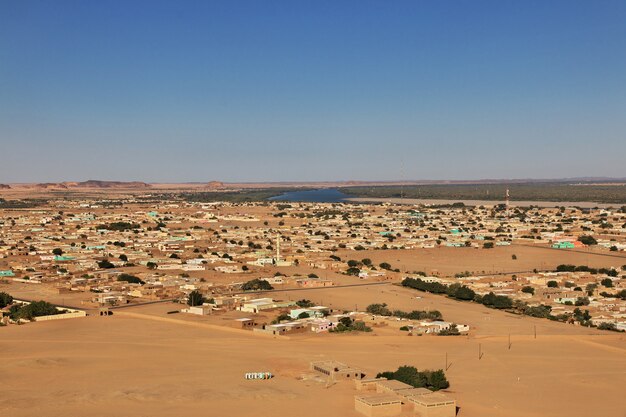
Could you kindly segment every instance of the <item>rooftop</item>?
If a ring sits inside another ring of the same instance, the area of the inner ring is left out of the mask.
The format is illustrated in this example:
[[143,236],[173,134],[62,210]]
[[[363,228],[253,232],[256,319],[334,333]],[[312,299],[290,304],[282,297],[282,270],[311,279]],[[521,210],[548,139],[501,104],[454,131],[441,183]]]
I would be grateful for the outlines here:
[[433,407],[446,405],[455,404],[455,400],[452,399],[444,394],[436,392],[438,393],[433,393],[408,397],[409,401],[428,407]]
[[397,396],[390,394],[376,394],[372,395],[360,396],[355,396],[355,400],[366,404],[370,406],[379,406],[391,404],[400,404],[401,400]]

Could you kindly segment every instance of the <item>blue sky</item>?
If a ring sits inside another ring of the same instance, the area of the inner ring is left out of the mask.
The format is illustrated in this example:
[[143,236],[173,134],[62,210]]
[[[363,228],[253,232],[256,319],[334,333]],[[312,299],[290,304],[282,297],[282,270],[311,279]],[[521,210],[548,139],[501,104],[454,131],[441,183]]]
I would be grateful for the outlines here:
[[159,181],[276,181],[521,178],[555,178],[581,176],[626,177],[626,1],[590,1],[292,1],[0,1],[0,183],[97,179]]

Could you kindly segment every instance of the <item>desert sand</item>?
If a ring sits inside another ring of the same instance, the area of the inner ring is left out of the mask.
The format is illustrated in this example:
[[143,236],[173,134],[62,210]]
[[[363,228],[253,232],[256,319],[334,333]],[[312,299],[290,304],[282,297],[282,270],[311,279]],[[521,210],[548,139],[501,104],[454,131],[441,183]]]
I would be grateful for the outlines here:
[[[109,317],[92,316],[81,319],[9,327],[1,330],[0,347],[2,358],[0,368],[5,384],[0,397],[1,415],[94,416],[117,415],[160,416],[191,414],[207,415],[308,416],[358,416],[353,409],[354,388],[351,383],[341,382],[328,387],[322,382],[306,379],[309,360],[334,359],[362,368],[370,375],[405,364],[426,368],[443,368],[448,354],[450,393],[458,400],[460,417],[591,416],[624,417],[626,410],[623,388],[626,383],[626,341],[623,335],[504,313],[468,303],[462,303],[389,284],[385,286],[306,291],[307,298],[338,308],[348,308],[355,301],[364,306],[374,302],[386,302],[393,308],[439,309],[446,319],[471,324],[473,331],[469,337],[409,336],[390,327],[377,328],[372,334],[353,334],[301,335],[285,339],[257,336],[247,331],[221,330],[197,320],[165,314],[176,305],[162,304],[124,309]],[[270,381],[245,381],[244,372],[271,372],[277,376]],[[478,360],[478,344],[485,355]],[[508,349],[509,332],[512,343]]]

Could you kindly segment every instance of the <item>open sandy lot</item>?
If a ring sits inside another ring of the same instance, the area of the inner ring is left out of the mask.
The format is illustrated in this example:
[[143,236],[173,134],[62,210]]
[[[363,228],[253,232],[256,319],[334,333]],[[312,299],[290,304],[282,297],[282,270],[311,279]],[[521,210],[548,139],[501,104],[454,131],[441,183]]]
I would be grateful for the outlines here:
[[[622,265],[626,264],[626,255],[596,252],[589,249],[582,249],[581,251],[552,249],[544,246],[528,246],[515,244],[510,246],[502,246],[491,249],[473,248],[439,247],[430,249],[394,250],[369,250],[359,251],[341,250],[336,253],[344,260],[370,258],[376,266],[382,262],[389,262],[393,268],[399,268],[402,272],[423,271],[430,274],[437,273],[444,276],[466,271],[478,274],[532,272],[534,268],[542,271],[555,269],[557,265],[562,264],[587,265],[591,267],[607,267],[614,266],[619,269]],[[511,258],[514,254],[518,257],[515,261]]]
[[[13,416],[60,415],[101,416],[110,415],[165,416],[188,414],[212,415],[305,416],[356,416],[353,407],[354,388],[348,383],[339,383],[328,388],[323,383],[299,379],[307,370],[309,361],[326,358],[339,360],[364,369],[370,375],[405,364],[426,368],[444,368],[446,352],[450,366],[446,374],[451,382],[450,392],[457,398],[460,409],[459,416],[597,416],[618,417],[626,416],[626,400],[623,395],[626,378],[626,343],[624,336],[537,319],[516,316],[391,285],[377,287],[321,289],[275,296],[280,297],[308,298],[337,308],[348,307],[355,302],[363,306],[373,302],[386,302],[393,308],[439,309],[446,319],[471,324],[473,333],[468,337],[410,337],[391,328],[376,329],[372,334],[347,335],[299,336],[285,340],[255,336],[251,332],[222,330],[175,315],[166,315],[175,305],[165,304],[125,309],[110,317],[91,316],[87,318],[7,327],[0,330],[1,372],[5,383],[0,395],[0,414]],[[277,376],[269,381],[245,381],[244,372],[269,371]],[[478,360],[478,344],[485,355]],[[512,336],[512,347],[508,349],[508,333]],[[534,325],[539,336],[533,337]]]

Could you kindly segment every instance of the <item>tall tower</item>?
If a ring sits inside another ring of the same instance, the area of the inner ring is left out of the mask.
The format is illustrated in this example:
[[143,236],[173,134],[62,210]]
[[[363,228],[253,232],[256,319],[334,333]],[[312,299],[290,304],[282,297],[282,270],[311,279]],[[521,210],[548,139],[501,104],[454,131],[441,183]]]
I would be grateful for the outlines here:
[[280,260],[280,234],[277,234],[276,241],[276,262],[277,264]]
[[505,199],[505,203],[506,215],[509,216],[510,198],[509,190],[507,187],[506,192]]

